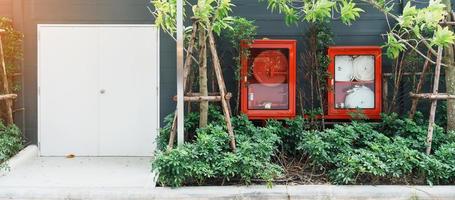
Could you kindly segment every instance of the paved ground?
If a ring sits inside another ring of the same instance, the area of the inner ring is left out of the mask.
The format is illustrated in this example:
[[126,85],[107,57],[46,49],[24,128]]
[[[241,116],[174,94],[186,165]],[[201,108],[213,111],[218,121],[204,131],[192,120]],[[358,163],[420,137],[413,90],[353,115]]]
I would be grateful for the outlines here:
[[264,186],[232,186],[218,187],[214,186],[208,187],[185,187],[176,189],[157,187],[152,189],[136,188],[35,188],[0,188],[0,199],[41,200],[455,200],[455,186],[437,186],[433,187],[423,186],[342,186],[320,185],[305,185],[301,186],[275,186],[271,189]]
[[82,187],[88,188],[107,187],[151,188],[155,187],[154,177],[150,171],[150,157],[77,157],[73,158],[55,157],[36,157],[26,161],[17,167],[8,174],[0,178],[0,190],[7,187],[40,188],[52,188],[59,187],[63,188]]
[[150,171],[150,158],[146,157],[79,157],[73,158],[51,157],[38,157],[37,146],[29,146],[9,161],[13,170],[5,176],[0,176],[0,200],[6,199],[35,200],[66,200],[70,199],[85,200],[217,200],[235,199],[240,200],[263,200],[267,199],[286,200],[302,199],[307,200],[439,200],[455,200],[455,186],[341,186],[327,185],[275,186],[271,189],[264,186],[186,187],[175,189],[171,188],[155,187],[154,176]]

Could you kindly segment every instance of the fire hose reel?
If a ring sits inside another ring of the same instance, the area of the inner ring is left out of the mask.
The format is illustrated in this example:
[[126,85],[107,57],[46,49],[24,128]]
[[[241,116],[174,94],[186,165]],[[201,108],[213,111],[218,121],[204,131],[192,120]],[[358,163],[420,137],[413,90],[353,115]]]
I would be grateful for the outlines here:
[[288,72],[289,66],[287,57],[279,50],[267,50],[262,52],[254,58],[253,65],[253,75],[256,80],[260,83],[265,85],[272,86],[280,84],[286,82],[288,76]]

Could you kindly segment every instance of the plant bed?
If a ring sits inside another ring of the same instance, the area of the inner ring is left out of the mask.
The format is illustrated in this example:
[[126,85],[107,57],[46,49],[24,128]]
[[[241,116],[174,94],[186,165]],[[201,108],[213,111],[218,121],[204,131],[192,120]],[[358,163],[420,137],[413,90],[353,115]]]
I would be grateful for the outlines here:
[[257,184],[267,183],[270,187],[273,184],[400,184],[455,184],[455,132],[446,132],[440,127],[436,126],[433,142],[433,152],[429,155],[425,154],[426,124],[419,114],[415,119],[401,118],[396,114],[382,115],[383,122],[372,124],[361,121],[355,121],[350,124],[337,125],[323,130],[315,128],[303,117],[282,121],[270,120],[263,126],[256,126],[244,116],[238,116],[233,119],[238,149],[234,154],[227,145],[229,140],[220,111],[212,107],[210,111],[210,124],[204,128],[197,128],[198,113],[191,113],[185,121],[187,133],[195,133],[189,136],[186,144],[171,150],[166,149],[170,124],[164,127],[158,139],[160,148],[152,164],[153,169],[159,171],[159,184],[163,186],[218,185]]
[[22,134],[20,130],[17,126],[13,125],[11,125],[7,126],[0,121],[0,171],[8,170],[8,166],[6,165],[6,161],[20,151],[23,147],[23,143]]

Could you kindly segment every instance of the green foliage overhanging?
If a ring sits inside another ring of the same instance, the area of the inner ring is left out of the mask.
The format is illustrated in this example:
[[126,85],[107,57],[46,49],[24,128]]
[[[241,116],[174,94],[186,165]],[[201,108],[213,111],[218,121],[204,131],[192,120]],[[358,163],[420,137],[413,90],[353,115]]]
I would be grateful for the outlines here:
[[[192,17],[198,19],[203,28],[208,31],[212,31],[219,35],[220,35],[221,31],[227,29],[232,29],[231,25],[233,18],[229,15],[232,10],[232,7],[236,5],[231,3],[231,0],[198,0],[193,6],[190,2],[183,0],[183,13],[187,13],[185,11],[187,7],[191,7],[192,13]],[[155,17],[155,24],[168,33],[173,36],[176,31],[177,5],[177,0],[151,0],[154,10],[152,13]]]
[[[455,35],[452,30],[447,27],[442,27],[440,24],[448,14],[446,7],[440,0],[430,0],[427,7],[419,8],[415,7],[410,0],[407,2],[401,14],[396,14],[392,12],[394,5],[394,1],[374,0],[361,0],[360,2],[366,3],[377,9],[385,14],[387,18],[390,18],[398,22],[391,29],[387,34],[388,39],[384,47],[387,47],[387,57],[395,58],[408,47],[417,52],[420,45],[428,49],[434,49],[437,47],[446,47],[455,43]],[[340,19],[344,24],[349,25],[358,19],[364,10],[359,8],[357,4],[350,0],[315,0],[311,1],[307,0],[267,0],[268,7],[272,12],[276,10],[285,15],[285,23],[288,25],[293,24],[297,24],[301,21],[313,22],[320,21],[327,21],[338,18],[332,14],[338,13]],[[266,0],[258,0],[261,2]]]
[[228,29],[223,35],[223,38],[226,38],[234,49],[233,55],[238,55],[234,57],[235,63],[235,80],[239,80],[240,78],[241,60],[241,56],[249,56],[250,53],[248,48],[241,48],[242,41],[247,44],[251,44],[257,34],[257,28],[254,24],[255,21],[251,21],[241,17],[234,17],[232,23],[232,29]]

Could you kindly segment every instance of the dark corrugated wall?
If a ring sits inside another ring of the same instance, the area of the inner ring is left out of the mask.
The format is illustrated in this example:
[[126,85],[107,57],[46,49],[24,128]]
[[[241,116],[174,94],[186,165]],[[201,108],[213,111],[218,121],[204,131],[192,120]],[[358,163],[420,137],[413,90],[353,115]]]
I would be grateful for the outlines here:
[[[25,34],[24,78],[23,95],[25,110],[25,121],[23,128],[29,141],[33,143],[37,143],[37,55],[36,49],[37,45],[36,28],[38,23],[82,23],[103,24],[107,23],[120,24],[153,24],[153,18],[146,8],[149,4],[149,0],[73,0],[69,1],[55,0],[0,0],[0,15],[14,18],[18,20],[17,25]],[[267,37],[271,38],[292,39],[298,40],[298,52],[303,51],[303,39],[307,26],[303,23],[298,26],[286,26],[281,15],[275,13],[271,14],[266,8],[266,2],[259,3],[255,0],[233,0],[236,5],[233,15],[245,17],[256,21],[258,28],[258,38]],[[331,25],[335,35],[334,41],[338,45],[381,45],[385,40],[380,36],[387,31],[388,27],[384,15],[367,5],[361,4],[361,6],[366,12],[362,14],[360,19],[349,26],[342,24],[339,20],[335,20]],[[164,33],[161,33],[160,41],[161,81],[161,118],[174,110],[175,105],[171,98],[175,93],[176,89],[175,82],[175,45],[172,39]],[[221,51],[225,70],[226,81],[230,91],[235,92],[235,83],[232,78],[233,72],[229,66],[233,66],[232,57],[228,51]],[[390,71],[390,62],[385,62],[385,71]],[[226,47],[226,42],[221,42],[220,46]],[[399,4],[396,11],[400,10]],[[78,126],[77,121],[73,126]]]

